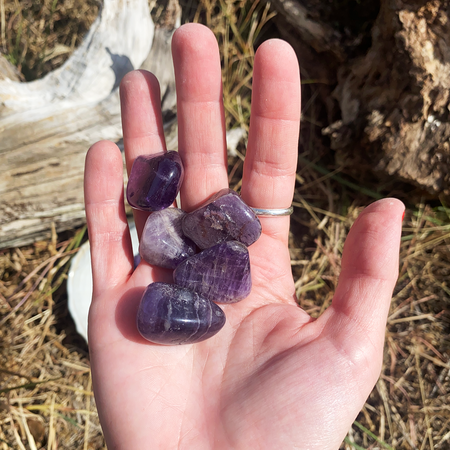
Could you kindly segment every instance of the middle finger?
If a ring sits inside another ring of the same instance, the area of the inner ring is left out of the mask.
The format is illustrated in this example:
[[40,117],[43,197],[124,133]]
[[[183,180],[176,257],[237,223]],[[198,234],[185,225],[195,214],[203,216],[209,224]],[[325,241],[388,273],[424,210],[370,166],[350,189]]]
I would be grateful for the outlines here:
[[221,70],[218,44],[212,32],[204,26],[197,24],[188,24],[179,28],[173,36],[172,47],[176,80],[179,147],[179,152],[184,164],[185,173],[181,195],[181,209],[191,211],[197,207],[213,194],[223,188],[228,187],[226,141],[224,111],[222,97],[222,89]]

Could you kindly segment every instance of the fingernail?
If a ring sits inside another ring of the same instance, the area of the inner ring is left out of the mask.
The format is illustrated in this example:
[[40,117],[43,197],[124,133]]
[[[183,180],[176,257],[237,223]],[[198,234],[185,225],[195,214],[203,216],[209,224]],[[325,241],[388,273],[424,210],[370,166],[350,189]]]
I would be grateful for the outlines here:
[[402,215],[402,222],[405,216],[405,210]]

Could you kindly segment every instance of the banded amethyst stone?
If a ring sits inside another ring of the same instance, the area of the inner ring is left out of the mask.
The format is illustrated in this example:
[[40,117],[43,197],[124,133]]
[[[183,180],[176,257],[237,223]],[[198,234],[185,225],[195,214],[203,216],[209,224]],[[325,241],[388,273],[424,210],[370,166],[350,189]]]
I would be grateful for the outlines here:
[[144,292],[139,307],[137,318],[137,327],[140,334],[146,339],[154,343],[169,345],[187,344],[200,342],[213,336],[224,326],[226,320],[225,315],[219,306],[192,291],[178,286],[160,282],[156,282],[149,285]]
[[219,243],[232,240],[241,242],[247,246],[253,244],[259,237],[261,233],[261,225],[259,220],[253,210],[243,202],[238,194],[230,189],[222,189],[198,209],[187,214],[183,220],[182,224],[184,234],[193,240],[201,249],[205,249]]
[[184,175],[184,171],[181,159],[176,151],[170,151],[165,153],[161,153],[154,155],[142,155],[137,157],[134,162],[129,177],[127,188],[127,198],[128,202],[133,208],[148,211],[158,211],[169,207],[174,201],[180,189]]
[[249,295],[252,287],[250,268],[250,262],[248,250],[244,244],[236,241],[229,241],[224,243],[218,244],[199,253],[186,260],[177,267],[174,272],[174,280],[176,284],[197,292],[202,296],[212,301],[221,303],[234,303],[242,300]]
[[196,253],[196,244],[185,236],[182,231],[181,222],[186,213],[180,209],[174,208],[169,208],[155,212],[149,215],[143,230],[140,242],[139,251],[142,258],[150,264],[169,269],[174,269],[183,261]]

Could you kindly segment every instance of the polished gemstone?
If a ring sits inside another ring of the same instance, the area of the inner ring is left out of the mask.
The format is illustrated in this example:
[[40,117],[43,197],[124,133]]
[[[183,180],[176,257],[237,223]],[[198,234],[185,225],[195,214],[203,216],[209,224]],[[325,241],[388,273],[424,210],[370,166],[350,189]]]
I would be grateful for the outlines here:
[[197,293],[175,285],[159,282],[149,284],[142,297],[137,316],[137,327],[141,335],[146,339],[154,343],[169,345],[187,344],[200,342],[213,336],[224,326],[226,318],[220,307]]
[[176,268],[174,272],[174,280],[176,284],[197,292],[202,296],[210,300],[221,303],[232,303],[240,301],[249,295],[252,286],[250,270],[250,262],[248,248],[243,244],[236,241],[228,241],[214,246],[203,251],[187,259]]
[[181,159],[176,151],[171,151],[152,155],[142,155],[137,157],[134,162],[129,177],[127,188],[127,199],[129,204],[134,208],[146,211],[158,211],[169,207],[174,201],[180,189],[183,179],[184,171]]
[[185,235],[191,238],[201,249],[205,249],[219,243],[233,240],[241,242],[247,246],[255,242],[259,237],[261,233],[261,225],[259,220],[253,210],[243,202],[238,194],[230,189],[222,189],[199,208],[189,213],[184,217],[182,225]]
[[143,230],[140,242],[139,251],[142,258],[150,264],[165,268],[174,269],[183,261],[196,253],[196,244],[185,236],[182,230],[181,222],[186,213],[180,209],[174,208],[168,208],[163,210],[155,212],[149,215]]

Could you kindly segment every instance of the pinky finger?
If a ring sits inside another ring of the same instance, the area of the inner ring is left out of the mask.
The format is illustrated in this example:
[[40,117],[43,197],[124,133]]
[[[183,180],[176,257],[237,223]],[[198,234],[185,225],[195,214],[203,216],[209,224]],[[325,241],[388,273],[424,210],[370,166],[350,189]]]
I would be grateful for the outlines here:
[[123,171],[122,157],[119,149],[111,142],[103,141],[95,144],[90,148],[86,157],[84,186],[86,215],[89,235],[93,276],[94,298],[108,289],[125,281],[133,269],[133,255],[130,235],[127,222],[124,204]]

